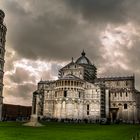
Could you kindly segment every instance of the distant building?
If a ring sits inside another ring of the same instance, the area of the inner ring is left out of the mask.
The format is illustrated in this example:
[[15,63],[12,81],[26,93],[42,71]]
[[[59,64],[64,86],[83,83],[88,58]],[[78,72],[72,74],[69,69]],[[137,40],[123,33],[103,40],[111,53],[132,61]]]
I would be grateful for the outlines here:
[[98,121],[102,119],[108,119],[114,122],[118,120],[121,120],[125,122],[130,122],[130,123],[139,121],[140,117],[140,96],[139,92],[135,88],[135,76],[119,77],[110,77],[98,78],[96,72],[96,68],[86,56],[85,52],[83,51],[80,57],[74,62],[73,60],[68,64],[59,70],[59,76],[58,80],[54,81],[39,81],[37,89],[33,94],[32,114],[37,114],[39,117],[52,118],[60,120],[62,119],[81,120]]
[[25,106],[17,105],[7,104],[3,104],[2,113],[2,120],[5,121],[14,121],[18,120],[21,121],[28,120],[30,119],[31,111],[31,106]]
[[4,19],[5,15],[3,11],[1,9],[0,12],[0,121],[1,119],[2,111],[3,97],[3,82],[4,68],[4,63],[5,61],[4,62],[5,49],[6,35],[7,28],[6,27],[4,24]]

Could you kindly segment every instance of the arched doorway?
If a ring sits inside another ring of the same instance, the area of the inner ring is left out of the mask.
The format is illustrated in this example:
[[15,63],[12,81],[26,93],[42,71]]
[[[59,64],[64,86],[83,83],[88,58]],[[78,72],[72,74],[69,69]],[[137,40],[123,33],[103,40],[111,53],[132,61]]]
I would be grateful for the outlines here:
[[110,108],[110,117],[112,122],[116,122],[119,108]]

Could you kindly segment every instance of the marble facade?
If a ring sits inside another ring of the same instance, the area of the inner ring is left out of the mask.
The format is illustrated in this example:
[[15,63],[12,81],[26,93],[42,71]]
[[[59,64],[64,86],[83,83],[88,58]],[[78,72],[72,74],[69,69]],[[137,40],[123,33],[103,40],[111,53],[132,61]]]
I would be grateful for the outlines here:
[[52,81],[43,81],[41,80],[38,84],[37,90],[33,94],[33,105],[32,114],[36,114],[40,117],[52,118],[60,120],[63,119],[71,119],[75,120],[77,119],[82,120],[86,119],[88,120],[95,121],[103,119],[109,119],[113,121],[121,120],[125,122],[138,122],[140,118],[140,106],[139,102],[140,96],[139,92],[135,88],[135,76],[119,77],[108,77],[98,78],[96,72],[96,68],[86,56],[84,50],[80,56],[74,63],[73,58],[70,63],[59,70],[59,75],[58,80]]

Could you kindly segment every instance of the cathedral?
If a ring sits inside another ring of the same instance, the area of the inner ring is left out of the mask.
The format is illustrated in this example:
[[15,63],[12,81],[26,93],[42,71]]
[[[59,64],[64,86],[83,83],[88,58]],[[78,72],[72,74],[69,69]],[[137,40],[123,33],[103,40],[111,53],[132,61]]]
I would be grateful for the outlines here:
[[102,120],[108,120],[114,122],[118,120],[130,123],[139,122],[140,118],[140,93],[135,88],[135,79],[134,75],[125,77],[107,77],[97,78],[97,69],[95,65],[86,57],[86,53],[83,51],[80,56],[75,62],[72,57],[72,61],[58,71],[58,79],[54,81],[48,81],[50,80],[42,81],[42,80],[38,83],[37,90],[33,92],[32,111],[32,115],[36,114],[39,118],[47,118],[61,120],[67,119],[70,120],[85,120],[95,122]]

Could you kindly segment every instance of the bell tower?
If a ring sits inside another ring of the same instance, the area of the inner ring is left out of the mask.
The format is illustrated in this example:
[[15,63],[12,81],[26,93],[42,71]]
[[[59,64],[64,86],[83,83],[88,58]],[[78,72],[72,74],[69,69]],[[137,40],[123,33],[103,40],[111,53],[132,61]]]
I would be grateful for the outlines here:
[[4,23],[4,20],[5,14],[1,9],[0,12],[0,120],[2,120],[2,112],[3,98],[3,85],[4,87],[3,82],[4,68],[4,64],[5,60],[4,62],[5,50],[6,35],[6,33],[7,29]]

